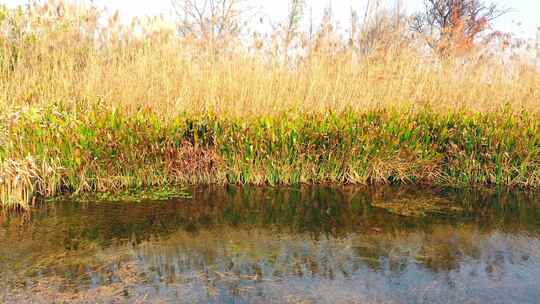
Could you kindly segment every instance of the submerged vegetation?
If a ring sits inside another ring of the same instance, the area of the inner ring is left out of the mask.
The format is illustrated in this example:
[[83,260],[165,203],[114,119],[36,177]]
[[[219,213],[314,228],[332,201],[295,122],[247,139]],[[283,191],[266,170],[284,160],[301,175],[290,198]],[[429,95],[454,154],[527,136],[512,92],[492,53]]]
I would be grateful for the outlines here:
[[141,202],[146,201],[161,202],[176,199],[187,199],[191,198],[189,192],[178,187],[171,188],[167,187],[161,187],[158,189],[149,188],[151,189],[136,189],[132,188],[124,191],[88,193],[76,194],[71,194],[66,197],[58,196],[47,199],[48,202],[58,202],[62,200],[75,200],[78,202],[95,202],[99,201],[104,202],[104,201],[113,202]]
[[272,34],[252,32],[250,38],[240,30],[222,37],[178,33],[159,19],[135,20],[127,26],[115,15],[106,20],[96,8],[50,2],[17,9],[0,8],[0,203],[5,206],[28,208],[37,196],[53,196],[66,193],[123,192],[141,188],[207,183],[260,184],[332,183],[344,184],[393,183],[418,183],[452,185],[493,185],[527,187],[540,187],[540,74],[535,67],[506,50],[503,35],[493,36],[488,45],[467,45],[468,52],[444,56],[422,46],[422,39],[396,27],[391,15],[379,11],[367,16],[361,31],[353,23],[348,37],[344,38],[328,14],[317,31],[307,35],[292,25],[280,27]]

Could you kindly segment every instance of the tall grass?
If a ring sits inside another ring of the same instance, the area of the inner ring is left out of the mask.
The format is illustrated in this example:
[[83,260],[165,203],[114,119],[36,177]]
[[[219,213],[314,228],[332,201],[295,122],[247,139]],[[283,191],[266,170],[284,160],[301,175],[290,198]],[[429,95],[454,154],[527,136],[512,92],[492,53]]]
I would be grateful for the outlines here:
[[540,141],[538,117],[540,109],[540,72],[518,58],[504,56],[504,50],[497,52],[497,46],[475,48],[465,56],[441,58],[423,47],[422,40],[380,21],[344,39],[328,19],[314,35],[276,33],[223,37],[213,44],[195,35],[178,35],[159,18],[136,20],[127,26],[114,15],[106,19],[94,8],[52,2],[14,10],[0,7],[0,153],[0,189],[2,204],[27,206],[35,195],[53,195],[63,192],[92,191],[112,191],[125,188],[190,183],[318,183],[423,182],[449,184],[486,184],[530,186],[540,186]]

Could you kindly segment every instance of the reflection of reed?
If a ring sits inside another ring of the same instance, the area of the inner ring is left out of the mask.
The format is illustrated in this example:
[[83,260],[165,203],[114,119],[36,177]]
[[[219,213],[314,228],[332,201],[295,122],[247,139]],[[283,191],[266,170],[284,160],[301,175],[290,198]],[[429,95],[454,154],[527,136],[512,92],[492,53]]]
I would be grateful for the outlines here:
[[[456,226],[448,224],[435,226],[428,231],[385,232],[374,234],[355,233],[345,238],[312,239],[293,233],[277,233],[271,230],[257,228],[221,227],[216,230],[202,230],[195,234],[180,230],[164,238],[145,241],[133,247],[126,245],[109,249],[97,249],[88,260],[88,250],[77,251],[63,257],[62,263],[79,260],[84,265],[96,265],[78,270],[81,275],[105,278],[95,287],[79,288],[75,286],[63,291],[68,281],[62,277],[61,267],[31,289],[32,294],[40,299],[71,299],[70,303],[99,299],[125,299],[145,301],[171,300],[173,290],[181,290],[182,298],[202,301],[227,297],[238,297],[246,299],[263,299],[267,297],[274,299],[324,299],[316,302],[329,303],[330,294],[342,299],[346,295],[365,303],[373,299],[381,299],[377,303],[405,303],[415,293],[424,294],[427,298],[448,294],[455,296],[467,294],[467,282],[490,291],[495,286],[509,286],[509,280],[515,280],[515,274],[532,277],[540,270],[540,241],[535,237],[480,231],[475,224]],[[407,281],[412,276],[418,281],[413,289]],[[115,277],[115,283],[105,284],[107,276]],[[406,290],[395,288],[394,284],[405,284]],[[16,294],[7,299],[19,299],[25,294]],[[525,283],[522,288],[530,288],[532,283]]]
[[[201,233],[195,238],[191,235],[180,232],[173,234],[169,239],[152,244],[145,244],[138,252],[138,258],[147,269],[154,269],[163,276],[173,276],[168,281],[176,282],[197,281],[202,266],[208,279],[203,284],[206,289],[220,290],[232,288],[245,296],[258,293],[262,287],[290,290],[296,288],[303,282],[311,284],[315,281],[338,282],[352,281],[365,285],[365,275],[377,277],[378,287],[390,295],[394,293],[392,282],[402,282],[411,276],[432,281],[437,284],[429,286],[433,291],[421,290],[427,294],[444,293],[447,288],[466,288],[466,282],[475,282],[488,289],[500,282],[515,280],[515,273],[531,275],[540,270],[540,242],[535,238],[497,233],[482,233],[473,224],[456,227],[449,225],[441,225],[429,232],[418,231],[414,232],[386,233],[375,235],[355,234],[345,239],[307,240],[296,235],[279,234],[266,230],[252,230],[226,229]],[[175,264],[178,260],[200,262],[197,264],[181,263]],[[205,244],[202,251],[195,244]]]
[[[416,291],[431,299],[438,295],[447,296],[474,288],[491,290],[498,285],[497,295],[517,284],[516,293],[524,294],[537,281],[540,270],[539,211],[538,202],[532,194],[469,193],[438,190],[395,188],[374,189],[309,187],[293,188],[227,188],[195,188],[192,200],[180,200],[161,203],[116,204],[104,203],[70,203],[56,207],[52,205],[33,213],[31,221],[23,226],[21,217],[5,217],[0,224],[0,287],[22,281],[41,282],[51,290],[66,289],[74,298],[102,292],[106,298],[107,287],[119,288],[127,283],[128,299],[134,299],[147,293],[150,299],[170,298],[175,291],[193,302],[215,299],[226,301],[229,297],[270,297],[280,303],[288,299],[327,299],[331,293],[344,299],[348,296],[369,303],[372,299],[400,303],[411,300],[398,292],[411,292],[413,283],[418,285]],[[392,214],[371,206],[380,203],[403,201],[414,203],[414,197],[420,202],[431,201],[455,204],[463,209],[459,216],[447,217],[443,216],[407,217]],[[515,282],[517,276],[527,278],[527,282],[519,284]],[[31,285],[20,293],[32,292]],[[120,285],[110,285],[111,279]]]
[[[310,277],[323,277],[328,279],[352,277],[355,271],[366,266],[374,271],[384,271],[386,266],[394,272],[412,263],[419,265],[435,273],[454,271],[460,267],[459,263],[467,259],[482,260],[492,247],[508,243],[518,253],[528,257],[540,258],[540,255],[533,253],[535,249],[540,249],[540,245],[535,238],[481,232],[473,224],[456,227],[449,225],[439,225],[429,232],[417,231],[396,233],[392,232],[373,235],[365,234],[354,234],[344,239],[331,238],[323,240],[310,240],[297,235],[285,234],[277,234],[273,231],[254,229],[245,230],[225,228],[215,231],[207,231],[196,236],[182,232],[175,233],[166,240],[155,243],[147,243],[139,249],[139,257],[158,268],[157,262],[167,262],[160,274],[172,269],[174,274],[189,273],[212,265],[212,271],[218,273],[235,273],[239,276],[253,277],[262,280],[282,279],[289,276]],[[521,259],[520,255],[512,258],[512,262]]]

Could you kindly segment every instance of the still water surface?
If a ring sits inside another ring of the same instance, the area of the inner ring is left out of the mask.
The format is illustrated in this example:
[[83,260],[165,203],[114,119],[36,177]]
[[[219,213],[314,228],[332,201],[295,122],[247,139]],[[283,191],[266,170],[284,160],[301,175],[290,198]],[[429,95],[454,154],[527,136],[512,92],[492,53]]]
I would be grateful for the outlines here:
[[0,303],[6,303],[265,303],[540,303],[540,195],[516,192],[500,193],[473,190],[459,191],[412,188],[342,188],[318,187],[286,188],[226,188],[194,188],[192,198],[164,202],[120,203],[109,202],[87,203],[68,202],[49,204],[35,211],[29,219],[19,216],[0,216]]

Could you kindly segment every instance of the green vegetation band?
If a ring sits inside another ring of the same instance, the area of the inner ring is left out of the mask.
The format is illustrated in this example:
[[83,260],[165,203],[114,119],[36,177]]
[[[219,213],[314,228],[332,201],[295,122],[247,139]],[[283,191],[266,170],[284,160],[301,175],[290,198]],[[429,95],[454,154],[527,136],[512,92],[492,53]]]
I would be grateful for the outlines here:
[[152,110],[129,114],[108,108],[89,111],[82,114],[51,107],[44,110],[32,109],[1,118],[0,159],[0,196],[3,205],[26,207],[36,196],[49,196],[65,193],[97,191],[111,192],[135,188],[208,183],[257,184],[333,183],[337,184],[402,183],[419,183],[454,186],[477,185],[492,185],[526,187],[540,187],[540,120],[526,114],[515,114],[503,112],[485,114],[457,113],[442,114],[431,111],[395,111],[389,110],[298,115],[280,115],[252,118],[226,118],[209,114],[198,116],[183,114],[173,119],[162,119]]

